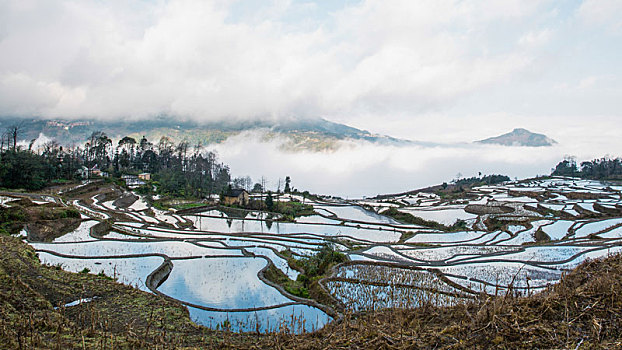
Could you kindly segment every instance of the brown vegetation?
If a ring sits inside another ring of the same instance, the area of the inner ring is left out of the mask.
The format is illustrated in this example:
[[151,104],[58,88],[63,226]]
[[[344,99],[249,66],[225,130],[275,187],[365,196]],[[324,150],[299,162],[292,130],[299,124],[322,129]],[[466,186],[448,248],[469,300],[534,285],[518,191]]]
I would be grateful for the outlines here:
[[61,206],[54,203],[50,203],[42,205],[36,205],[29,199],[25,197],[12,202],[9,208],[0,208],[0,218],[2,222],[2,229],[11,234],[17,234],[21,229],[25,227],[28,234],[28,238],[33,241],[48,241],[60,236],[77,228],[81,221],[80,214],[75,208]]
[[609,349],[622,347],[622,291],[622,256],[617,255],[605,259],[586,262],[543,293],[526,297],[515,297],[511,294],[495,298],[491,297],[451,307],[437,307],[427,304],[415,310],[386,310],[345,316],[344,322],[330,324],[318,332],[300,336],[276,336],[263,338],[262,344],[285,348],[312,349],[316,348],[389,349],[433,348],[444,349],[521,349],[586,348]]

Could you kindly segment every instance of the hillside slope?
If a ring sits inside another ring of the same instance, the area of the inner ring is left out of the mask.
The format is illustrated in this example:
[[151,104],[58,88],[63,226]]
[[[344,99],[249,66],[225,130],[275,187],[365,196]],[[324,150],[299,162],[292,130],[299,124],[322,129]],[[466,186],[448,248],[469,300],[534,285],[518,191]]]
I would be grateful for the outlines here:
[[[413,310],[388,310],[346,315],[344,321],[330,324],[316,333],[295,335],[285,332],[267,335],[230,333],[225,331],[214,331],[192,324],[186,310],[180,305],[115,282],[106,277],[82,273],[68,273],[57,268],[40,265],[33,249],[17,238],[0,235],[0,246],[3,252],[0,259],[0,343],[9,348],[153,348],[157,345],[169,348],[217,348],[242,349],[246,348],[285,349],[372,348],[383,349],[416,348],[471,349],[594,348],[610,349],[622,347],[622,255],[584,263],[545,292],[527,297],[504,296],[484,298],[475,302],[449,307],[424,306]],[[97,297],[84,304],[68,307],[62,305],[79,299]]]

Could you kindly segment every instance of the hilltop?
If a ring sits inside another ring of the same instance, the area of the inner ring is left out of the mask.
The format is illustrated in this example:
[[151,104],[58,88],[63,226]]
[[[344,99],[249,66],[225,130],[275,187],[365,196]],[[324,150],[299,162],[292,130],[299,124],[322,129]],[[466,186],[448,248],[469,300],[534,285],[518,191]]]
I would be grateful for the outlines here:
[[543,147],[551,146],[557,143],[556,141],[543,134],[534,133],[528,130],[521,128],[517,128],[510,132],[502,135],[481,140],[475,142],[486,144],[495,144],[507,146]]

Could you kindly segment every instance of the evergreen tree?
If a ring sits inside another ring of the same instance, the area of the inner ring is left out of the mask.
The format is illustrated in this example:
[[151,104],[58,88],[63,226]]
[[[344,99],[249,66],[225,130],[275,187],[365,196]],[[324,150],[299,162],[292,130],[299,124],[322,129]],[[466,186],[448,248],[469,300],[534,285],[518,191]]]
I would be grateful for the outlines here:
[[271,191],[268,191],[267,194],[267,198],[266,196],[265,203],[267,208],[270,212],[272,210],[274,206],[274,202],[273,200]]

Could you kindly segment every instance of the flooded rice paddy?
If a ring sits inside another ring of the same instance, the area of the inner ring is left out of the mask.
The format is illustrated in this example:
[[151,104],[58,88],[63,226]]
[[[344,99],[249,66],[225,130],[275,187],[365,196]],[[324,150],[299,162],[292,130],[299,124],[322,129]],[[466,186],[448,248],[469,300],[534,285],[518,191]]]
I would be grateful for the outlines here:
[[[528,295],[542,290],[583,261],[618,253],[622,246],[622,201],[620,187],[594,181],[560,178],[499,184],[473,188],[459,200],[445,200],[431,193],[416,193],[361,200],[305,200],[315,208],[315,215],[297,218],[295,222],[268,221],[266,213],[213,208],[200,212],[167,211],[154,209],[142,197],[124,208],[116,207],[114,201],[76,200],[69,202],[81,211],[84,219],[77,229],[51,242],[29,242],[38,252],[42,262],[78,272],[87,269],[92,273],[103,273],[127,284],[177,300],[187,306],[194,321],[207,327],[266,332],[286,329],[294,333],[317,330],[344,312],[392,307],[409,308],[424,305],[450,305],[474,298],[482,293],[497,295],[508,293]],[[337,266],[319,283],[334,299],[330,306],[293,296],[264,278],[263,272],[271,263],[293,281],[302,273],[290,265],[282,252],[288,250],[296,259],[311,255],[328,243],[348,256],[348,261]],[[383,214],[390,208],[448,226],[462,221],[462,227],[454,232],[399,222]],[[113,223],[107,232],[95,232],[94,228],[104,218]],[[0,197],[0,206],[9,204],[12,197]],[[280,200],[297,200],[286,196]]]

